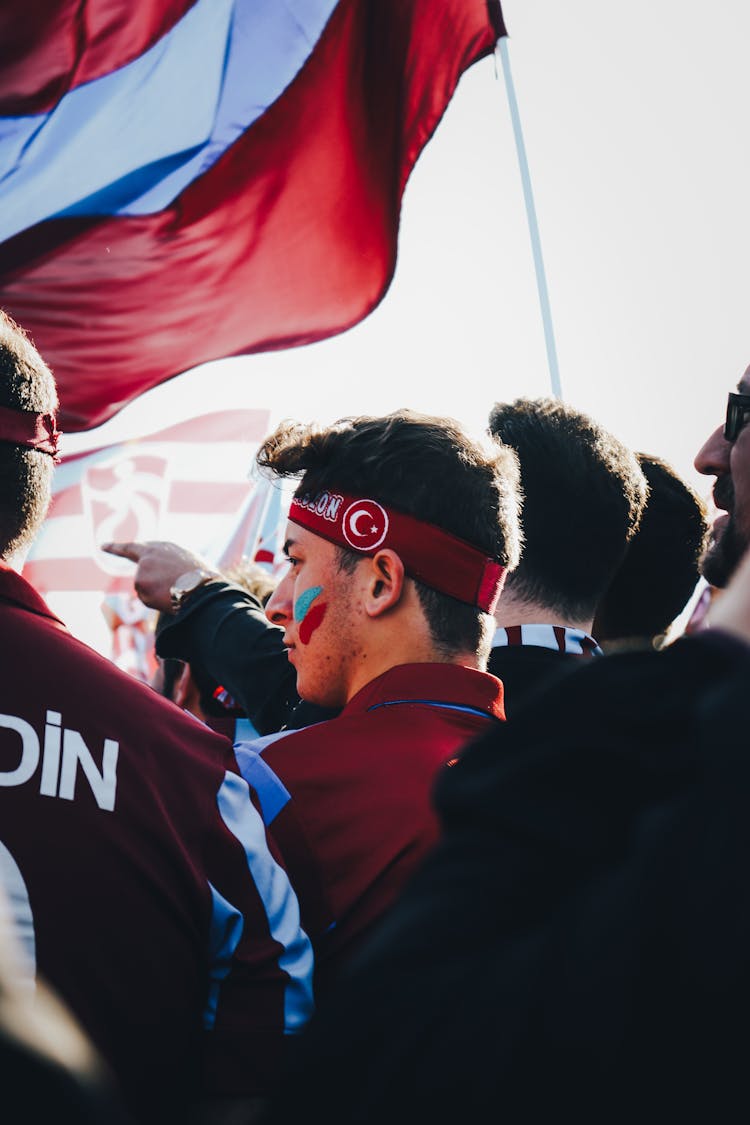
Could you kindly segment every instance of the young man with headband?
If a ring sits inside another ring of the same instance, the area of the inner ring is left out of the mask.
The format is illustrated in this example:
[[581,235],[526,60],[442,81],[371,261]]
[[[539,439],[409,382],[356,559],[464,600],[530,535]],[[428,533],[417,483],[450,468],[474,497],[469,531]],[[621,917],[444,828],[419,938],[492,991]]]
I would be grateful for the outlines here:
[[[302,730],[280,733],[237,748],[241,770],[257,793],[300,900],[303,924],[316,946],[319,983],[339,966],[392,901],[436,839],[430,794],[437,770],[457,756],[466,742],[504,717],[502,684],[484,671],[493,631],[492,614],[506,568],[516,565],[519,552],[517,463],[513,452],[496,442],[475,443],[452,420],[401,412],[386,417],[345,420],[327,429],[285,423],[265,442],[258,456],[260,467],[278,476],[301,478],[290,511],[285,547],[291,567],[265,607],[269,620],[284,629],[283,639],[302,699],[342,711],[338,718]],[[138,583],[142,592],[150,548],[123,545],[118,552],[140,557]]]

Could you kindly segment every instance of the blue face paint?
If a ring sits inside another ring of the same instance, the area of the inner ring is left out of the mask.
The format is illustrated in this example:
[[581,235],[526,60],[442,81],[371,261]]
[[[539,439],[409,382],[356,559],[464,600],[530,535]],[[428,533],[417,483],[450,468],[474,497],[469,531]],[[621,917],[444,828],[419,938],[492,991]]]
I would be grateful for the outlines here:
[[293,612],[294,619],[297,623],[301,623],[305,618],[314,600],[323,592],[323,586],[314,586],[304,591],[294,603]]

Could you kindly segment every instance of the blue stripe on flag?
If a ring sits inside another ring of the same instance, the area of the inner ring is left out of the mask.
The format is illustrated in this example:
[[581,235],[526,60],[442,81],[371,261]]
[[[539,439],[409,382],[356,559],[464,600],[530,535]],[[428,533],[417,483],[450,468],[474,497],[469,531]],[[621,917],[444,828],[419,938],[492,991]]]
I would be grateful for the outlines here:
[[44,219],[66,215],[147,214],[163,209],[211,165],[278,98],[308,58],[336,4],[334,0],[199,0],[182,19],[147,52],[119,70],[74,89],[48,114],[0,120],[0,241]]
[[271,935],[283,948],[278,964],[290,977],[285,992],[285,1033],[293,1033],[302,1029],[312,1013],[313,1005],[312,989],[313,955],[309,939],[301,928],[298,901],[285,872],[268,851],[262,819],[251,802],[246,782],[238,775],[227,772],[217,794],[217,802],[223,821],[244,848],[248,867],[265,908]]

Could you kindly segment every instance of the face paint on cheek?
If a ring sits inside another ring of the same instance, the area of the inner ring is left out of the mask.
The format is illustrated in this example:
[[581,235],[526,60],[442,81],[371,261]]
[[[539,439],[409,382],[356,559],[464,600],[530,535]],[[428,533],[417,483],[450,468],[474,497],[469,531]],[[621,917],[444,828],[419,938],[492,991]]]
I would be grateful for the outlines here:
[[303,592],[294,604],[293,612],[294,618],[299,626],[299,638],[302,644],[308,644],[313,634],[323,621],[327,607],[327,603],[313,604],[323,590],[323,586],[314,586]]
[[327,603],[319,603],[312,607],[299,627],[298,635],[302,644],[308,644],[313,634],[323,621],[327,608]]

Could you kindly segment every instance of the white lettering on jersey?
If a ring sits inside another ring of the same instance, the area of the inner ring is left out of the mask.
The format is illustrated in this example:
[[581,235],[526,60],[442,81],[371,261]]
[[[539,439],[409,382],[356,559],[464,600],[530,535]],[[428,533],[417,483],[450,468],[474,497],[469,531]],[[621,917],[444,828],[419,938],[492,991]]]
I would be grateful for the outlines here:
[[63,758],[58,797],[73,801],[78,763],[80,764],[100,808],[113,811],[115,802],[116,780],[116,767],[118,752],[118,743],[110,739],[105,739],[102,760],[102,770],[100,774],[93,758],[80,733],[72,730],[65,730],[63,740]]
[[99,808],[108,811],[114,810],[116,794],[116,770],[120,743],[108,738],[104,739],[101,771],[98,767],[81,733],[63,726],[60,712],[47,711],[42,753],[38,735],[30,723],[16,716],[0,714],[0,727],[17,733],[21,740],[21,754],[19,762],[12,770],[0,770],[0,787],[24,785],[35,775],[41,756],[42,762],[39,791],[43,795],[72,801],[75,796],[76,781],[80,767]]
[[56,797],[58,783],[60,764],[61,734],[62,715],[57,712],[47,711],[47,722],[45,729],[44,750],[40,790],[43,795]]
[[29,781],[38,766],[40,754],[39,738],[31,725],[23,719],[13,716],[0,714],[0,726],[15,731],[20,735],[22,747],[20,760],[16,768],[8,771],[0,771],[0,786],[15,786],[24,784]]

